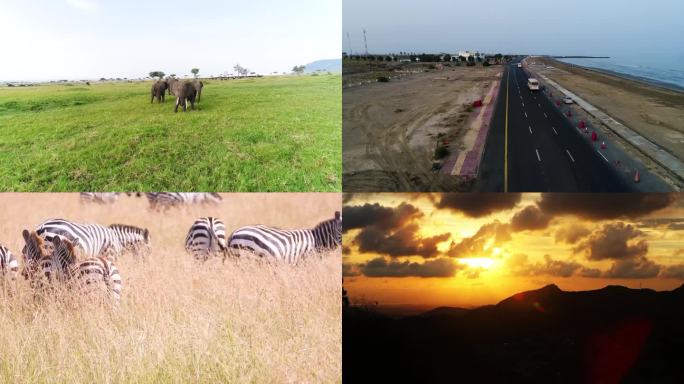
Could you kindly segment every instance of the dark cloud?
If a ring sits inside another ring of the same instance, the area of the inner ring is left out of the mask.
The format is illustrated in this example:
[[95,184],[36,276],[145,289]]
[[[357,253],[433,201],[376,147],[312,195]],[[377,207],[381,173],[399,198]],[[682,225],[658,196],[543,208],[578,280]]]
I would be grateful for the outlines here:
[[368,227],[364,229],[355,237],[354,241],[358,246],[360,252],[373,252],[381,254],[385,254],[393,257],[406,256],[421,256],[425,258],[434,257],[438,255],[437,245],[442,242],[447,241],[450,237],[450,233],[444,233],[431,237],[421,238],[418,233],[419,229],[418,224],[412,223],[402,227],[394,232],[390,232],[374,227]]
[[511,240],[510,229],[510,225],[502,223],[497,220],[482,226],[475,235],[463,239],[459,244],[453,243],[448,251],[448,255],[454,257],[467,257],[471,255],[477,255],[483,252],[484,247],[492,240],[491,246],[498,246],[506,242]]
[[342,266],[342,276],[345,277],[352,277],[359,276],[360,274],[357,267],[355,265],[347,263],[343,263]]
[[562,215],[567,214],[589,219],[637,218],[672,205],[677,199],[676,194],[653,193],[584,193],[547,193],[542,195],[541,200],[537,203],[544,213],[551,215]]
[[526,230],[538,230],[547,228],[552,217],[543,213],[536,205],[529,205],[514,214],[511,220],[511,229],[516,232]]
[[684,218],[668,218],[650,218],[641,220],[635,224],[641,228],[652,228],[665,227],[669,229],[680,229],[684,223]]
[[555,240],[557,243],[562,242],[570,244],[574,244],[578,241],[591,233],[591,231],[585,227],[581,225],[577,224],[574,224],[561,228],[555,232]]
[[452,277],[460,267],[450,259],[446,258],[440,258],[427,261],[423,263],[411,262],[408,261],[402,262],[392,260],[388,261],[384,257],[380,257],[357,265],[361,273],[368,277],[421,277],[425,278],[432,277]]
[[575,247],[575,252],[585,252],[587,259],[592,260],[600,260],[609,259],[616,260],[633,259],[646,256],[648,249],[648,243],[640,237],[644,234],[634,226],[620,222],[605,224],[601,227],[593,232]]
[[488,215],[498,211],[510,210],[518,204],[521,198],[521,194],[515,193],[443,193],[439,199],[435,201],[436,208],[454,210],[460,212],[469,217],[480,217]]
[[526,254],[516,254],[509,257],[507,263],[513,274],[521,276],[533,276],[544,275],[564,277],[569,277],[575,274],[585,277],[600,277],[601,271],[597,269],[587,268],[576,262],[572,261],[565,261],[553,259],[550,255],[544,255],[544,261],[536,263],[529,263]]
[[663,266],[661,272],[660,276],[664,278],[674,278],[684,280],[684,264],[676,264],[678,265]]
[[396,207],[384,207],[377,203],[373,204],[367,203],[361,206],[343,206],[343,229],[345,232],[351,229],[368,227],[373,226],[382,230],[389,230],[400,227],[404,224],[412,220],[423,216],[424,214],[417,208],[411,204],[403,203]]
[[658,276],[661,266],[643,256],[630,259],[617,260],[604,275],[604,277],[611,278],[652,278]]

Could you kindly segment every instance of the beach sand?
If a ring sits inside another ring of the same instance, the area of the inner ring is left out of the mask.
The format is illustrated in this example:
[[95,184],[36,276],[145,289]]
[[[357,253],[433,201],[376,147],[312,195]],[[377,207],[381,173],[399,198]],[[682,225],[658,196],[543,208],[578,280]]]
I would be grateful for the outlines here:
[[501,70],[501,66],[483,67],[470,67],[460,66],[412,74],[386,83],[373,83],[343,89],[343,182],[345,191],[453,191],[469,189],[468,182],[457,177],[438,173],[431,169],[437,143],[441,139],[448,139],[450,152],[467,149],[468,120],[473,111],[469,106],[474,100],[483,99],[493,82],[499,82],[497,75]]
[[572,66],[555,60],[537,57],[534,61],[543,62],[555,68],[549,69],[542,69],[540,72],[592,104],[620,122],[671,153],[678,158],[684,160],[684,93],[598,71]]

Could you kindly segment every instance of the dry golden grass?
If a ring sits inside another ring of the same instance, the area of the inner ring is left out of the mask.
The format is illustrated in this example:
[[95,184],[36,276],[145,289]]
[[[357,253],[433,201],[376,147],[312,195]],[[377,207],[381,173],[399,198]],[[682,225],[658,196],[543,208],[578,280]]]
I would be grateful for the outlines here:
[[185,253],[183,246],[186,231],[197,217],[212,215],[223,218],[229,232],[242,225],[262,223],[285,227],[309,227],[332,216],[341,205],[340,194],[224,194],[223,204],[215,207],[196,207],[160,213],[150,211],[144,198],[124,197],[111,206],[80,205],[77,194],[0,194],[0,242],[19,257],[22,244],[21,229],[34,227],[46,218],[61,217],[80,222],[123,223],[148,227],[151,232],[153,250],[147,263],[126,255],[117,261],[124,283],[122,301],[117,309],[93,304],[76,306],[56,301],[36,303],[26,282],[19,276],[17,295],[0,301],[0,382],[71,382],[134,383],[184,382],[201,383],[234,382],[341,382],[341,262],[339,251],[311,258],[301,265],[268,264],[246,259],[221,263],[220,259],[199,264]]

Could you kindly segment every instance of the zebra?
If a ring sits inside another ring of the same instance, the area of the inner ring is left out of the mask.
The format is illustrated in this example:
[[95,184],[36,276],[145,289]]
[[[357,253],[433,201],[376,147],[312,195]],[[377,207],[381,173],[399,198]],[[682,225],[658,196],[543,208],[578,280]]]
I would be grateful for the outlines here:
[[115,192],[108,193],[88,192],[81,192],[79,196],[82,203],[88,203],[109,204],[113,203],[117,201],[121,193]]
[[9,293],[12,294],[15,292],[15,286],[16,278],[18,274],[18,261],[8,248],[0,245],[0,272],[2,275],[2,282],[3,286],[7,288]]
[[222,197],[217,193],[193,193],[171,192],[153,192],[145,194],[152,209],[168,209],[168,208],[185,204],[217,204],[222,201]]
[[122,287],[122,280],[118,269],[111,260],[101,257],[92,257],[82,260],[78,260],[75,252],[75,248],[78,244],[79,240],[71,241],[55,236],[52,240],[53,245],[52,266],[52,273],[59,272],[62,280],[67,281],[70,285],[70,287],[80,289],[81,293],[88,294],[95,292],[99,292],[108,293],[115,302],[119,302],[121,297]]
[[124,251],[128,251],[134,254],[148,255],[150,253],[151,243],[150,233],[148,229],[124,224],[110,224],[108,227],[117,234],[118,237]]
[[333,219],[326,220],[318,224],[312,229],[284,230],[263,225],[246,226],[235,230],[230,237],[229,244],[230,249],[247,249],[261,257],[274,259],[292,264],[296,264],[310,252],[334,249],[341,245],[342,237],[342,221],[341,214],[337,210]]
[[224,253],[227,251],[227,247],[225,225],[219,218],[209,217],[203,217],[198,219],[193,223],[188,232],[186,237],[185,246],[186,250],[199,260],[206,260],[211,256],[219,252]]
[[[95,224],[81,224],[62,219],[48,219],[36,228],[36,233],[49,243],[46,248],[50,251],[52,239],[57,236],[70,241],[78,245],[83,252],[85,257],[89,258],[103,256],[114,259],[121,255],[124,249],[133,247],[133,244],[146,244],[149,240],[149,234],[145,236],[145,230],[140,233],[132,231],[125,231],[118,227],[122,225],[117,225],[113,228],[103,226]],[[79,242],[75,243],[78,238]]]

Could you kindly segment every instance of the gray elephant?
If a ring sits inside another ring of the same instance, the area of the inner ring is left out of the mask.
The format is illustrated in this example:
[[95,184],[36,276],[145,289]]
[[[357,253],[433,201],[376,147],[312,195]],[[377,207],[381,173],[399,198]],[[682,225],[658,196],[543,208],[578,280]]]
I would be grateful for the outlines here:
[[165,94],[168,87],[168,83],[166,81],[162,80],[154,83],[151,89],[151,103],[153,103],[156,96],[157,100],[158,98],[159,103],[161,103],[165,101]]
[[168,94],[171,95],[173,94],[173,84],[178,82],[179,81],[175,78],[171,77],[167,77],[166,79],[168,86]]
[[191,105],[191,110],[194,110],[194,105],[197,93],[196,89],[194,85],[191,81],[183,80],[185,81],[178,81],[174,82],[172,88],[172,92],[176,97],[176,102],[174,112],[177,112],[179,105],[182,106],[183,111],[186,112],[187,101],[190,101]]
[[201,94],[203,86],[204,86],[202,81],[200,80],[195,80],[193,83],[194,86],[197,94],[196,97],[196,102],[198,103],[200,102]]

